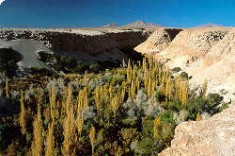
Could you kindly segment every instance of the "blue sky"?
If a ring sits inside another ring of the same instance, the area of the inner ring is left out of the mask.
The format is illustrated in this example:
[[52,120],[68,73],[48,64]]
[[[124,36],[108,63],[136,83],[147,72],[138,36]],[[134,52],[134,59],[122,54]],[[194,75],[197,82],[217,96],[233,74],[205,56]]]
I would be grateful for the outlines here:
[[137,20],[142,20],[146,22],[151,22],[165,26],[178,27],[191,27],[211,23],[227,26],[235,26],[235,0],[6,0],[0,7],[0,27],[75,27],[95,27],[104,25],[108,23],[116,23],[120,25],[124,25]]

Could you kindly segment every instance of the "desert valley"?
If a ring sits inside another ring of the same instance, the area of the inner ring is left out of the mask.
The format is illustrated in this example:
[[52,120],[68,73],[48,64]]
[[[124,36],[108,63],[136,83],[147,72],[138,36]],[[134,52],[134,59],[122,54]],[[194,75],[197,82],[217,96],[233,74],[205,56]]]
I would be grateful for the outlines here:
[[0,70],[0,155],[45,155],[49,156],[60,155],[116,155],[145,155],[176,156],[185,155],[189,156],[198,155],[217,155],[232,156],[235,151],[234,141],[235,117],[235,107],[233,103],[235,94],[235,29],[231,27],[203,26],[192,28],[169,28],[140,21],[121,27],[111,24],[101,28],[16,29],[0,29]]

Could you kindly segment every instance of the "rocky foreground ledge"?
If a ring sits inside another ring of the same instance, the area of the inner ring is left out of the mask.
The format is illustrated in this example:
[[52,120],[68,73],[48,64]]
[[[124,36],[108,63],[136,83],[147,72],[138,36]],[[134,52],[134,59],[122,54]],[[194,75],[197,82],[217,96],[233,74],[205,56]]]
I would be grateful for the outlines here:
[[185,122],[176,127],[175,132],[175,136],[171,143],[171,147],[163,151],[159,156],[234,156],[235,154],[235,106],[233,103],[229,108],[220,113],[215,115],[207,120],[203,120],[198,122],[194,121]]

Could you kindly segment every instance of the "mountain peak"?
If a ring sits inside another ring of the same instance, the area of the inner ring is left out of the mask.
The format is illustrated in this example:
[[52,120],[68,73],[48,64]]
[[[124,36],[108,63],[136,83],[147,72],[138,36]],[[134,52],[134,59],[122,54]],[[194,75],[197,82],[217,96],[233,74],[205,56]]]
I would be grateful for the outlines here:
[[112,27],[110,28],[112,28],[120,26],[116,23],[109,23],[101,27],[108,28]]
[[150,28],[161,27],[161,26],[154,23],[148,23],[141,20],[140,20],[133,22],[123,27],[134,28]]
[[207,23],[209,24],[206,24],[198,26],[199,27],[209,28],[210,27],[221,27],[222,25],[211,23]]

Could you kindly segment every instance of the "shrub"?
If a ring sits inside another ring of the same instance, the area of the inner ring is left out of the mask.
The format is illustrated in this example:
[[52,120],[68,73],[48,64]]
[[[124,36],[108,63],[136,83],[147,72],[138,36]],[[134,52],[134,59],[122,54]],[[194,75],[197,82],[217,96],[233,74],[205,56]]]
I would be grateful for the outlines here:
[[217,93],[210,93],[206,96],[206,100],[207,100],[209,105],[218,105],[223,99],[224,98]]
[[17,64],[22,58],[21,54],[11,49],[0,49],[0,70],[6,74],[6,76],[11,77],[15,76],[16,72],[17,68],[18,70],[18,66]]
[[181,68],[179,67],[175,67],[171,70],[175,73],[177,73],[181,71]]
[[134,152],[138,155],[154,155],[152,154],[157,153],[158,149],[158,147],[152,138],[148,137],[144,137],[146,138],[143,138],[143,140],[137,142],[136,147],[135,145]]
[[189,78],[187,73],[186,72],[182,72],[180,75],[182,78],[187,80]]

